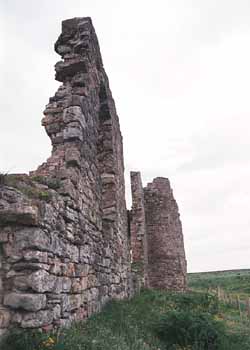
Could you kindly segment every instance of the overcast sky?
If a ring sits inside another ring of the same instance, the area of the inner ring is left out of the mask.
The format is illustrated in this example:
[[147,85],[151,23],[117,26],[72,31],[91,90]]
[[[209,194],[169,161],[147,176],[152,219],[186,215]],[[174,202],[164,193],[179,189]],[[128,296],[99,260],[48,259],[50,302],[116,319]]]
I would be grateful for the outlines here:
[[54,65],[60,58],[54,51],[54,44],[61,30],[61,21],[66,18],[91,16],[98,36],[105,67],[116,104],[124,140],[127,192],[129,192],[129,170],[140,170],[145,184],[158,175],[169,178],[180,209],[189,271],[202,271],[241,268],[250,268],[250,163],[249,159],[250,141],[250,110],[249,95],[250,73],[250,0],[157,0],[153,1],[127,0],[69,0],[1,0],[0,11],[1,116],[0,137],[0,171],[22,173],[34,169],[50,156],[50,141],[41,125],[42,112],[50,97],[54,95],[59,85],[54,79]]

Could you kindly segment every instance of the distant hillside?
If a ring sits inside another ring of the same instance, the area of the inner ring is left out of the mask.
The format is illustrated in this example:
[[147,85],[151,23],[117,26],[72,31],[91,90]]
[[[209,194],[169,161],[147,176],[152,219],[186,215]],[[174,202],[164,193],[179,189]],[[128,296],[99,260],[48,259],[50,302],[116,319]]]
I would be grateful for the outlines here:
[[195,273],[188,273],[188,284],[189,288],[197,290],[204,290],[209,288],[215,288],[218,286],[228,292],[243,295],[250,295],[250,269],[239,269],[235,270],[230,270],[218,271]]

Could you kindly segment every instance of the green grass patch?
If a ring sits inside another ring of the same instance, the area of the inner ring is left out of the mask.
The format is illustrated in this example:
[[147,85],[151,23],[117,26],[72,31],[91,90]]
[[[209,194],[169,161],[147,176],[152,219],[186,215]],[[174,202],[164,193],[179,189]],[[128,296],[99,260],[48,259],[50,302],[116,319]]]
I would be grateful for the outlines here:
[[56,190],[60,188],[61,186],[61,182],[60,180],[56,178],[52,178],[38,175],[34,176],[31,176],[31,180],[41,184],[43,184],[47,186],[52,189]]
[[[15,188],[31,199],[36,199],[43,200],[48,202],[51,200],[52,196],[50,189],[57,189],[60,187],[60,183],[55,179],[48,179],[44,177],[31,177],[27,175],[19,174],[6,174],[0,173],[0,186],[7,186]],[[37,184],[37,183],[45,185],[46,187],[41,189]]]
[[244,296],[245,295],[250,297],[250,269],[243,270],[239,270],[223,271],[214,272],[192,273],[188,274],[188,284],[191,289],[200,290],[205,290],[209,288],[215,288],[219,286],[224,290],[229,293],[236,294]]

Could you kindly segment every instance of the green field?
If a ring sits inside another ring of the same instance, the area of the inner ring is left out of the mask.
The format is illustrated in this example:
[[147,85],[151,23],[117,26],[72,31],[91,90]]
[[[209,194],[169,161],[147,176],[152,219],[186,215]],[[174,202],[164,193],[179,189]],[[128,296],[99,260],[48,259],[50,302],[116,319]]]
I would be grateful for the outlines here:
[[209,288],[217,288],[218,286],[228,293],[236,295],[245,296],[250,296],[250,269],[245,269],[243,270],[238,270],[218,271],[214,272],[192,273],[188,273],[188,284],[190,289],[205,291]]
[[[204,293],[208,292],[213,293],[218,295],[218,286],[225,296],[226,294],[225,300],[221,300],[219,303],[220,314],[232,332],[240,332],[245,330],[250,340],[250,321],[249,312],[247,309],[246,304],[250,297],[250,269],[242,269],[240,270],[235,270],[217,271],[197,273],[188,273],[188,285],[190,290]],[[239,350],[245,349],[240,347],[239,346]]]

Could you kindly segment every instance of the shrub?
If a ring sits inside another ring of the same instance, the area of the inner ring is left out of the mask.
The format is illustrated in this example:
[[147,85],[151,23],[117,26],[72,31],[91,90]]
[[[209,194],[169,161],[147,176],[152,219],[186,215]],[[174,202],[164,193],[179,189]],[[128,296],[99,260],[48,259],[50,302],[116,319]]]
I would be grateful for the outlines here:
[[225,336],[225,329],[222,323],[214,320],[212,316],[206,313],[189,311],[172,311],[163,316],[162,316],[155,326],[156,333],[160,340],[164,342],[168,346],[173,349],[178,348],[182,349],[203,350],[218,350],[222,340]]
[[202,312],[208,312],[214,315],[218,313],[219,306],[219,302],[217,297],[207,293],[203,293],[193,292],[194,293],[178,294],[175,297],[176,305],[176,309],[179,310],[187,310],[185,311],[191,310],[195,311],[194,310]]

